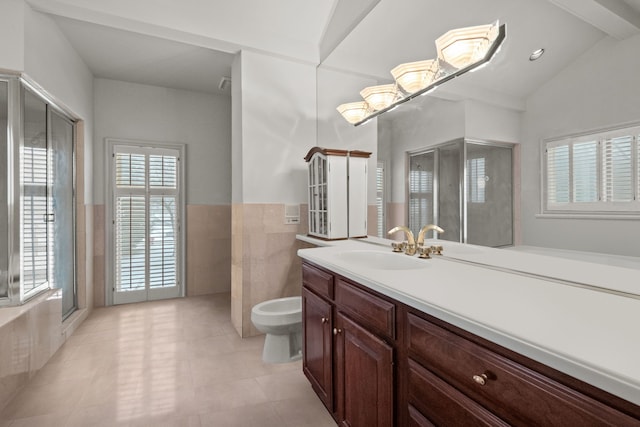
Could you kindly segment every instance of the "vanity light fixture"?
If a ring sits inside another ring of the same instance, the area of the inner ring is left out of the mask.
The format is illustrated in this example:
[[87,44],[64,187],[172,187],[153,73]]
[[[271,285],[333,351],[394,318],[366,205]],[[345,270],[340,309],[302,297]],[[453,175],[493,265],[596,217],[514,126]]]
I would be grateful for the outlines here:
[[391,73],[395,80],[406,93],[414,93],[429,86],[436,78],[439,72],[438,59],[431,59],[429,60],[419,61],[401,64],[392,69]]
[[462,69],[479,61],[484,58],[492,44],[496,39],[498,35],[498,28],[497,23],[451,30],[435,40],[438,59],[456,69]]
[[529,58],[530,61],[534,61],[538,59],[544,54],[545,50],[544,48],[540,48],[532,52]]
[[340,113],[348,122],[352,124],[361,123],[369,116],[372,111],[367,103],[363,101],[355,102],[342,104],[336,108]]
[[365,88],[359,93],[373,111],[377,111],[385,109],[402,97],[401,93],[399,92],[396,84],[388,84],[384,85],[373,86]]
[[350,124],[358,126],[417,97],[431,92],[444,83],[467,72],[477,69],[490,62],[500,48],[506,37],[506,24],[500,25],[497,21],[492,24],[458,29],[449,31],[436,40],[436,47],[438,54],[438,59],[412,62],[398,65],[391,72],[396,82],[391,84],[368,87],[362,90],[361,94],[365,101],[343,104],[336,108]]

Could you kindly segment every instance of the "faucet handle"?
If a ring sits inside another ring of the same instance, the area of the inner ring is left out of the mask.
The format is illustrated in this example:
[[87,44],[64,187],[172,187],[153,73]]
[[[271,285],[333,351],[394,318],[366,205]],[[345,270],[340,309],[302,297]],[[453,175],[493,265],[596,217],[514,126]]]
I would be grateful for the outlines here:
[[431,249],[433,254],[438,255],[442,255],[443,247],[442,245],[431,245]]
[[405,248],[406,242],[392,242],[391,245],[393,249],[393,252],[403,252]]
[[424,259],[431,259],[432,247],[428,247],[422,246],[419,247],[418,248],[418,252],[419,256],[417,257]]

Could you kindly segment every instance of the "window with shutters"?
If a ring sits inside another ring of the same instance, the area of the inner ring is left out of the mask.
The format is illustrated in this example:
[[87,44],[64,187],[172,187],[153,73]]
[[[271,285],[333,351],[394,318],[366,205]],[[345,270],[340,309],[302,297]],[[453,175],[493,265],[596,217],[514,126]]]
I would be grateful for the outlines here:
[[113,149],[113,206],[114,210],[113,227],[114,265],[113,269],[114,293],[114,303],[127,302],[178,296],[180,292],[180,199],[179,150],[159,147],[144,147],[115,145]]
[[22,273],[23,293],[28,294],[49,280],[49,256],[53,256],[49,248],[50,223],[48,217],[51,210],[49,206],[50,200],[48,196],[48,160],[46,144],[43,137],[40,143],[35,143],[30,147],[24,146],[22,153],[22,187],[24,195],[22,203],[23,245],[23,269]]
[[434,181],[435,153],[431,151],[424,153],[410,155],[409,185],[409,227],[416,236],[423,225],[434,223]]
[[386,238],[386,211],[385,207],[386,203],[385,190],[385,171],[384,162],[377,162],[376,177],[376,201],[377,223],[377,236],[379,237]]
[[485,203],[485,185],[486,181],[485,168],[485,158],[483,157],[468,159],[467,174],[468,172],[469,198],[469,203]]
[[640,213],[640,126],[633,126],[544,142],[543,165],[544,186],[543,205],[544,213],[628,214]]

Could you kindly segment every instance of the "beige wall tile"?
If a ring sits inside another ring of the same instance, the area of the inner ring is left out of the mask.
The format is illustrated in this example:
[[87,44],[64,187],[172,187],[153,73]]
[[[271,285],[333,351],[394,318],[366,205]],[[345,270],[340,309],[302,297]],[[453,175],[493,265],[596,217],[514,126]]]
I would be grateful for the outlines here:
[[103,256],[93,256],[93,272],[94,270],[93,278],[94,276],[93,285],[93,295],[94,307],[105,307],[105,301],[105,257]]
[[225,292],[229,292],[231,287],[231,206],[227,205],[216,206],[200,205],[187,205],[187,238],[186,259],[187,281],[187,295],[191,296]]
[[[378,221],[377,216],[377,205],[368,205],[367,210],[367,234],[370,236],[377,236]],[[383,225],[383,230],[384,228],[386,233],[386,230]]]
[[243,337],[255,335],[259,333],[251,323],[251,310],[253,306],[266,300],[283,297],[301,295],[301,263],[296,251],[304,245],[296,239],[296,234],[303,234],[307,232],[307,205],[301,205],[301,224],[295,225],[284,224],[284,204],[245,204],[233,206],[232,265],[232,314],[234,325]]
[[8,310],[20,309],[20,314],[8,323],[0,327],[0,410],[42,367],[58,349],[62,343],[61,327],[62,323],[61,315],[62,311],[60,290],[52,290],[34,298],[23,306],[8,308]]
[[[405,203],[387,203],[387,215],[388,219],[387,222],[389,229],[394,227],[398,225],[407,225],[407,220],[405,212]],[[398,232],[396,236],[389,236],[389,238],[394,239],[402,239],[402,234]]]

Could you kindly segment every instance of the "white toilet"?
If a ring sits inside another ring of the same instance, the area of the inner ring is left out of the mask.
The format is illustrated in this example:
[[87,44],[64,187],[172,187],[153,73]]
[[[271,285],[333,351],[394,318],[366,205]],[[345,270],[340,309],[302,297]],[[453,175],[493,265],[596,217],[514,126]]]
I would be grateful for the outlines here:
[[284,363],[300,359],[302,355],[302,311],[301,296],[269,300],[258,304],[252,308],[251,317],[252,322],[259,331],[266,334],[262,358],[265,363]]

